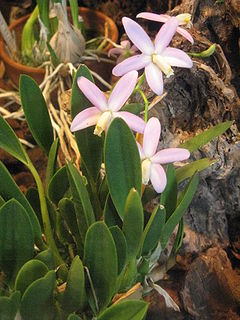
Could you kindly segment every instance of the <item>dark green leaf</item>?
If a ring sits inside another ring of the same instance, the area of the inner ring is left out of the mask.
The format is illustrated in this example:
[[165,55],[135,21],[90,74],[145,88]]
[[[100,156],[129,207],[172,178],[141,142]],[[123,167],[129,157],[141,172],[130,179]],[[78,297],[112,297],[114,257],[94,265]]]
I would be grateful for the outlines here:
[[54,268],[54,256],[53,252],[50,248],[48,249],[43,251],[36,255],[34,259],[41,261],[47,266],[49,270],[53,270]]
[[50,150],[51,146],[53,142],[53,129],[51,123],[50,117],[48,111],[47,106],[41,91],[36,82],[30,77],[26,75],[21,75],[19,85],[20,94],[22,105],[27,123],[32,134],[38,145],[48,154]]
[[13,130],[4,118],[0,115],[0,147],[17,159],[23,163],[26,164],[28,163],[29,159],[22,145]]
[[1,296],[0,299],[0,320],[14,320],[17,313],[18,308],[20,301],[20,292],[17,291],[12,294],[11,297],[5,297]]
[[[96,295],[98,303],[99,310],[104,309],[110,302],[115,292],[115,288],[116,284],[118,268],[117,255],[115,244],[111,233],[107,227],[104,222],[96,222],[89,228],[86,237],[84,251],[84,263],[88,269],[92,280],[93,285]],[[92,289],[88,288],[88,294],[91,298],[92,295],[91,290]]]
[[39,195],[38,190],[36,188],[32,188],[30,187],[27,191],[25,195],[26,198],[33,209],[43,230],[43,226],[41,210]]
[[110,231],[114,240],[117,252],[118,264],[118,274],[120,274],[122,270],[126,263],[127,251],[127,245],[126,240],[122,231],[118,226],[113,226],[109,228]]
[[142,320],[144,317],[147,311],[148,305],[146,302],[138,300],[127,300],[113,305],[105,310],[98,318],[97,316],[97,320]]
[[25,262],[32,258],[34,250],[34,243],[32,227],[26,211],[22,205],[18,202],[13,199],[5,203],[0,209],[0,267],[8,276],[13,277],[15,276],[17,272]]
[[21,291],[21,295],[23,295],[25,291],[31,283],[38,279],[43,277],[47,274],[48,270],[47,266],[42,262],[38,260],[31,260],[27,262],[26,262],[19,271],[15,282],[15,290]]
[[179,146],[179,147],[188,149],[191,152],[195,151],[209,142],[213,139],[216,138],[222,134],[228,129],[230,128],[233,123],[232,121],[226,121],[208,129],[194,137],[190,139],[184,143]]
[[124,121],[119,118],[115,118],[112,122],[108,130],[104,146],[106,173],[111,197],[120,217],[123,219],[125,205],[127,197],[131,188],[135,188],[141,196],[142,181],[140,157],[135,139],[130,129]]
[[127,104],[122,107],[121,111],[126,111],[132,113],[136,115],[140,115],[141,112],[144,111],[145,107],[143,104],[137,103],[129,103],[131,104]]
[[144,192],[142,196],[142,200],[143,206],[158,196],[158,194],[153,188],[151,185],[147,185],[144,190]]
[[143,210],[142,206],[141,199],[138,193],[135,189],[131,189],[127,198],[125,207],[123,223],[123,232],[125,236],[127,244],[127,257],[128,261],[136,257],[139,250],[140,241],[142,236],[143,228],[143,223],[144,219]]
[[175,228],[180,221],[190,204],[197,189],[199,179],[198,175],[194,175],[180,196],[181,200],[178,204],[175,210],[165,224],[161,238],[161,245],[164,250],[169,238],[173,232]]
[[69,183],[66,166],[63,166],[55,173],[51,180],[49,184],[48,191],[48,195],[51,201],[57,205],[58,203],[64,196],[68,190],[69,188]]
[[69,313],[77,311],[82,311],[86,301],[85,283],[84,274],[84,270],[82,262],[79,257],[80,256],[76,256],[73,260],[68,274],[66,288],[63,295],[62,306],[65,312]]
[[184,234],[184,221],[182,217],[181,219],[178,226],[178,230],[174,244],[173,248],[172,249],[172,253],[175,255],[182,245]]
[[108,227],[115,226],[115,225],[120,227],[121,229],[122,227],[122,221],[120,218],[112,201],[110,194],[109,194],[106,200],[105,206],[104,209],[104,221],[107,225]]
[[57,169],[57,158],[59,146],[59,138],[55,139],[51,147],[49,152],[48,159],[46,175],[46,185],[48,189],[49,184]]
[[[102,161],[102,139],[94,134],[93,135],[94,127],[90,127],[79,131],[75,133],[77,143],[81,156],[81,160],[83,161],[89,176],[96,182],[99,172]],[[93,82],[94,82],[90,72],[85,65],[80,65],[74,77],[72,89],[71,106],[71,113],[72,119],[80,112],[87,108],[91,106],[91,103],[88,101],[80,90],[77,84],[77,79],[82,76]]]
[[72,314],[68,316],[67,320],[82,320],[82,318],[75,314]]
[[34,281],[27,289],[24,294],[22,298],[20,311],[21,315],[24,320],[54,320],[54,306],[53,295],[55,287],[56,276],[54,271],[49,271],[44,277]]

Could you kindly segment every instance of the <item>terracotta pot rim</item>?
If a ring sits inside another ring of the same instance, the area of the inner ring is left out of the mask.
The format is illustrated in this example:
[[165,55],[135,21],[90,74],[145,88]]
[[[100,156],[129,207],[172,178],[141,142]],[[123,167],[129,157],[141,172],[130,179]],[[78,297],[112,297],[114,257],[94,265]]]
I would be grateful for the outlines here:
[[[46,70],[42,67],[33,67],[22,64],[16,61],[10,57],[7,53],[5,49],[4,42],[2,38],[0,38],[0,57],[2,58],[3,62],[9,65],[10,65],[17,70],[22,71],[22,73],[35,73],[44,76]],[[79,12],[82,13],[80,12],[88,13],[93,15],[100,16],[103,20],[107,21],[109,25],[111,30],[113,30],[112,41],[116,42],[118,39],[118,30],[116,25],[112,19],[106,15],[99,11],[87,8],[88,7],[79,7]],[[10,24],[9,29],[9,30],[13,30],[15,28],[20,24],[27,20],[30,15],[26,15],[16,20],[12,23]],[[111,46],[110,43],[104,50],[105,52],[109,50]]]

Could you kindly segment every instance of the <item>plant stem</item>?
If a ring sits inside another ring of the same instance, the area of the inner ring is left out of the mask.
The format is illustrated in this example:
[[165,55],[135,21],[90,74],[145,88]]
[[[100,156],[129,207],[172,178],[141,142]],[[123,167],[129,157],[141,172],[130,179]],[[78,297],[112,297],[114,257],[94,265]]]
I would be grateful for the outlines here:
[[28,167],[32,174],[35,180],[38,190],[41,209],[42,219],[47,242],[52,250],[54,254],[55,265],[58,266],[62,264],[64,264],[64,262],[59,253],[54,240],[50,222],[45,194],[43,185],[38,173],[32,163],[33,162],[28,162]]
[[138,90],[142,97],[144,101],[145,107],[145,114],[144,119],[146,123],[148,119],[148,106],[149,104],[147,99],[143,91],[142,90]]

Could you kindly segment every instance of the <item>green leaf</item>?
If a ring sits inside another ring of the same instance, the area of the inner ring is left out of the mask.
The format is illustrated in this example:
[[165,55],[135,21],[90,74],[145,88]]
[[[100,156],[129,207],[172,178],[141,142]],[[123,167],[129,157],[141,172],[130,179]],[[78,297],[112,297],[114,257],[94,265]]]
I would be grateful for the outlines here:
[[222,134],[228,129],[230,128],[233,123],[233,121],[226,121],[208,129],[194,137],[190,139],[184,143],[179,146],[179,147],[188,149],[191,152],[195,151],[209,142],[213,139],[216,138]]
[[5,202],[5,201],[2,197],[1,195],[0,197],[0,208]]
[[121,111],[126,111],[132,113],[136,115],[140,115],[141,112],[144,111],[145,107],[143,104],[137,103],[131,103],[129,104],[125,104],[121,109]]
[[182,217],[179,223],[178,228],[178,229],[175,241],[172,249],[172,252],[175,256],[176,254],[182,245],[184,234],[184,221]]
[[114,204],[118,212],[119,216],[123,219],[124,211],[126,200],[130,190],[134,187],[141,196],[142,179],[141,172],[141,166],[139,153],[135,139],[130,129],[124,121],[119,118],[115,118],[112,122],[108,130],[105,142],[104,150],[106,171],[110,194]]
[[43,226],[41,210],[39,195],[38,190],[35,188],[30,187],[25,194],[25,196],[27,200],[31,206],[35,213],[42,228],[42,230],[44,230]]
[[15,199],[24,207],[29,218],[30,219],[33,230],[34,236],[34,240],[39,247],[40,248],[44,248],[43,241],[42,242],[41,228],[38,220],[36,215],[28,201],[19,188],[2,162],[0,162],[0,194],[3,198],[6,202],[7,201],[13,198]]
[[75,314],[72,314],[68,316],[67,320],[82,320],[82,318]]
[[13,199],[5,203],[0,209],[0,267],[8,276],[13,277],[15,276],[17,272],[25,262],[32,258],[34,250],[34,243],[32,227],[29,219],[25,209],[19,202]]
[[[79,131],[75,133],[76,140],[81,156],[81,160],[86,168],[88,175],[96,182],[99,173],[102,160],[102,139],[94,134],[93,135],[94,127],[90,127]],[[87,108],[92,106],[90,102],[88,101],[79,88],[77,84],[77,79],[82,76],[93,82],[94,82],[90,72],[85,65],[80,65],[74,77],[72,89],[71,106],[71,113],[72,119],[80,112]]]
[[216,159],[212,159],[204,158],[203,159],[197,160],[185,165],[184,166],[177,169],[176,172],[176,179],[178,184],[185,180],[186,179],[191,177],[194,173],[198,171],[198,172],[203,170],[209,167],[213,164],[216,163]]
[[0,320],[14,320],[18,310],[18,308],[20,301],[20,292],[17,291],[12,294],[11,297],[5,297],[1,296],[0,299]]
[[69,187],[69,182],[68,177],[67,170],[66,166],[63,166],[55,173],[51,180],[49,184],[48,191],[48,195],[50,200],[57,205],[58,203],[64,196],[68,190],[70,186]]
[[51,146],[53,142],[53,130],[47,106],[41,91],[36,82],[30,77],[26,75],[21,75],[19,85],[20,95],[23,109],[27,123],[32,134],[38,145],[48,154],[50,150]]
[[42,262],[47,266],[49,270],[53,270],[54,268],[54,256],[53,252],[50,248],[48,249],[43,251],[36,255],[34,259],[38,260]]
[[127,198],[125,207],[123,223],[123,232],[125,236],[127,244],[127,257],[128,261],[136,257],[139,250],[139,247],[143,231],[144,215],[142,206],[141,199],[138,193],[135,189],[131,189]]
[[73,260],[68,274],[66,288],[63,295],[62,306],[65,312],[70,313],[77,311],[82,311],[86,301],[85,283],[84,274],[84,270],[82,262],[79,257],[80,256],[76,256]]
[[113,305],[105,310],[97,319],[98,320],[142,320],[144,317],[146,313],[148,308],[148,304],[146,302],[138,300],[127,300]]
[[83,179],[78,170],[74,167],[72,163],[68,163],[67,167],[71,190],[72,190],[73,201],[74,203],[77,221],[78,223],[79,231],[83,241],[84,241],[86,232],[91,225],[91,224],[95,222],[95,218],[91,203],[89,197],[86,187],[85,187]]
[[174,168],[172,164],[169,164],[167,168],[167,174],[166,172],[167,178],[167,184],[165,189],[161,195],[161,197],[160,204],[164,206],[166,210],[166,218],[168,219],[171,215],[175,209],[177,204],[177,197],[178,191],[177,186],[176,173]]
[[36,280],[43,277],[47,274],[48,270],[47,266],[42,262],[38,260],[30,260],[25,263],[19,271],[15,282],[15,290],[21,291],[21,295],[23,295],[28,286]]
[[118,264],[118,274],[120,274],[124,267],[126,263],[127,251],[127,245],[125,237],[121,229],[117,226],[113,226],[109,228],[110,231],[114,240],[117,252]]
[[194,175],[191,179],[188,184],[185,188],[180,196],[181,200],[178,204],[175,210],[165,224],[161,238],[161,245],[164,250],[169,238],[173,232],[175,228],[180,221],[190,204],[197,189],[199,179],[198,175]]
[[158,193],[153,189],[152,185],[147,185],[144,190],[144,192],[142,196],[142,202],[143,206],[158,196]]
[[56,280],[56,276],[54,271],[49,271],[44,277],[37,280],[32,283],[27,289],[24,294],[22,298],[20,311],[21,315],[24,320],[54,320],[54,306],[53,295],[55,287]]
[[165,208],[161,205],[157,206],[151,215],[145,228],[142,236],[141,243],[140,254],[144,256],[148,254],[151,250],[155,248],[157,244],[160,239],[165,222],[166,218],[166,213]]
[[48,157],[48,160],[46,174],[46,183],[47,189],[52,178],[56,172],[57,168],[57,158],[59,146],[59,138],[55,139],[50,149]]
[[120,227],[121,229],[122,227],[122,221],[119,216],[113,203],[111,198],[110,193],[107,197],[104,209],[104,221],[108,227],[115,226],[115,225]]
[[[110,302],[115,292],[115,288],[116,284],[118,269],[117,253],[114,241],[110,231],[107,227],[104,222],[96,222],[89,228],[86,237],[84,251],[84,265],[88,268],[91,278],[97,299],[99,311],[100,310],[104,309]],[[89,287],[88,294],[91,298],[92,295],[91,290]]]
[[20,161],[25,164],[28,164],[29,159],[22,145],[13,130],[4,118],[0,115],[0,148],[4,149],[7,152]]

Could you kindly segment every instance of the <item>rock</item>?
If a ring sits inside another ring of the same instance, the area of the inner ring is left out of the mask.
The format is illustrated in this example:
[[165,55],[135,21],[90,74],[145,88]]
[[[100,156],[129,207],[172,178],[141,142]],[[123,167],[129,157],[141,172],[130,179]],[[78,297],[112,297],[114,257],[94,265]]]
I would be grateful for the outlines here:
[[216,247],[208,250],[205,254],[201,254],[198,258],[195,259],[186,275],[183,288],[180,292],[185,310],[197,319],[205,320],[212,319],[231,319],[227,316],[232,313],[232,320],[237,314],[237,309],[240,304],[240,275],[233,270],[229,259],[225,251],[220,248]]

